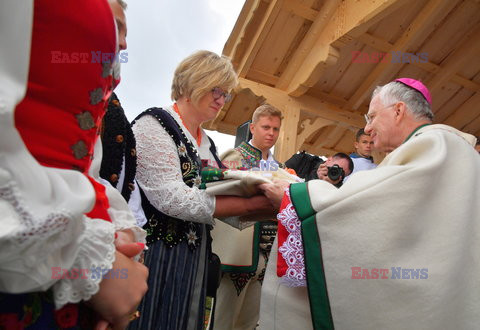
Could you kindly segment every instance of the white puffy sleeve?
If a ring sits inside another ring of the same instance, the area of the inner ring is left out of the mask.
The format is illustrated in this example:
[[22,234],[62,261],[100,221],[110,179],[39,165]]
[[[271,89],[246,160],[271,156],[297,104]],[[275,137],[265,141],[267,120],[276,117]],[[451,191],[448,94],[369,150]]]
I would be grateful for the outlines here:
[[172,138],[153,116],[145,115],[139,119],[133,127],[133,131],[137,142],[137,181],[152,205],[164,214],[184,220],[209,224],[214,224],[213,215],[215,207],[215,197],[209,196],[206,192],[195,187],[190,188],[183,182],[177,148]]
[[7,0],[0,2],[0,44],[5,46],[0,48],[0,212],[1,216],[0,237],[0,292],[20,293],[46,290],[53,287],[56,307],[60,308],[64,304],[88,299],[98,291],[100,280],[91,276],[85,276],[76,279],[58,278],[56,270],[89,269],[97,267],[111,268],[115,255],[115,249],[113,241],[115,228],[111,223],[103,220],[86,218],[84,214],[92,209],[95,199],[95,192],[88,179],[79,172],[45,167],[40,165],[27,150],[14,124],[14,114],[15,108],[25,95],[28,72],[33,12],[33,0]]
[[108,181],[101,178],[99,174],[100,170],[103,150],[102,146],[102,142],[99,137],[95,145],[94,156],[90,169],[89,174],[97,181],[104,185],[106,188],[106,195],[107,195],[110,207],[107,211],[111,219],[116,231],[127,229],[131,230],[134,234],[137,242],[146,243],[145,236],[146,238],[146,233],[141,227],[137,226],[137,222],[129,206],[119,191],[111,185]]

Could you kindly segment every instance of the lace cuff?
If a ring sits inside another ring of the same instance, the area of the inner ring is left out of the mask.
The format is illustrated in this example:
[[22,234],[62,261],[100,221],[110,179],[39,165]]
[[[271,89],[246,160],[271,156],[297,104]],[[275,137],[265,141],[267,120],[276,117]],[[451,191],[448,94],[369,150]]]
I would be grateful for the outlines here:
[[82,237],[77,256],[73,264],[66,275],[61,268],[52,268],[52,277],[60,277],[61,279],[54,284],[53,289],[56,308],[58,309],[68,303],[77,303],[82,300],[89,300],[99,289],[99,285],[102,279],[102,271],[111,269],[115,258],[114,234],[115,228],[109,223],[100,219],[85,219],[86,229]]

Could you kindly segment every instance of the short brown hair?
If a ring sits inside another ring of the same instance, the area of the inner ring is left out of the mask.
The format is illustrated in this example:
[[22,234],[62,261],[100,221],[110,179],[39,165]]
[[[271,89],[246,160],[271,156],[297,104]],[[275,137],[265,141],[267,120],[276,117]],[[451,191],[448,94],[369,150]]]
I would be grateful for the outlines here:
[[201,97],[216,87],[220,87],[225,91],[231,91],[238,83],[238,77],[229,58],[224,56],[220,56],[215,53],[206,50],[202,50],[194,53],[183,60],[176,68],[172,84],[172,91],[171,96],[172,100],[176,101],[183,96],[190,98],[194,104],[197,104]]
[[370,134],[365,133],[364,128],[362,128],[358,130],[356,134],[356,142],[360,142],[359,141],[362,135],[370,136]]
[[280,110],[269,104],[265,104],[260,106],[254,111],[252,118],[252,123],[253,123],[257,122],[260,117],[264,116],[268,116],[277,117],[281,120],[282,120],[282,114]]

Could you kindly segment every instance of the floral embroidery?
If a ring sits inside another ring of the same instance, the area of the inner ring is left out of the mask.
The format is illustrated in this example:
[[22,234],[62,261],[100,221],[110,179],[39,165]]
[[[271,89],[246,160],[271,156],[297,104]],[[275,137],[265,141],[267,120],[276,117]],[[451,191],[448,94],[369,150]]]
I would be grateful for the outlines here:
[[178,145],[178,150],[179,156],[181,156],[185,157],[187,155],[187,151],[186,146],[182,143],[184,142],[180,142],[179,147]]
[[186,237],[183,233],[186,235],[188,228],[187,222],[179,219],[174,219],[163,216],[159,220],[150,218],[151,223],[149,227],[147,227],[147,234],[151,234],[153,236],[147,236],[147,243],[150,244],[155,242],[155,235],[157,240],[161,240],[170,248],[178,244],[183,241]]
[[68,304],[59,310],[55,310],[52,290],[44,292],[38,292],[22,294],[10,294],[0,293],[0,311],[5,311],[0,313],[0,329],[16,330],[25,329],[93,329],[95,321],[95,314],[91,309],[82,304]]
[[261,151],[257,149],[249,144],[245,142],[243,142],[234,150],[236,150],[241,153],[243,159],[241,160],[242,164],[242,168],[247,169],[253,168],[258,166],[262,156]]
[[74,156],[77,159],[81,159],[88,155],[88,151],[86,143],[83,141],[81,140],[71,146]]
[[248,282],[249,280],[255,276],[255,272],[252,272],[248,273],[230,273],[230,277],[235,287],[237,292],[237,296],[239,296],[241,292]]
[[202,182],[202,180],[200,176],[197,176],[194,180],[194,185],[198,187]]
[[40,315],[42,310],[41,301],[40,295],[31,295],[27,301],[27,302],[23,307],[24,314],[23,316],[22,323],[23,321],[23,326],[26,327],[30,326],[31,324],[35,324]]
[[55,320],[58,325],[62,328],[69,328],[73,327],[77,324],[78,316],[78,306],[74,304],[68,304],[59,310],[55,310]]
[[263,285],[263,281],[265,276],[266,271],[266,267],[265,269],[264,267],[258,276],[258,281],[259,281],[261,285]]
[[194,229],[190,228],[188,233],[186,233],[187,241],[188,245],[195,245],[198,238]]
[[97,88],[90,92],[90,103],[91,105],[95,105],[99,104],[102,100],[104,95],[102,88]]
[[290,287],[306,286],[306,275],[304,257],[303,246],[301,232],[301,223],[290,200],[288,204],[277,216],[278,221],[284,226],[288,233],[287,239],[285,241],[278,249],[286,263],[288,268],[285,274],[281,279],[280,283]]
[[81,113],[76,115],[75,116],[79,125],[82,130],[87,130],[91,129],[95,127],[95,123],[93,117],[91,113],[87,111],[85,111]]
[[18,315],[14,313],[11,313],[7,314],[0,314],[0,329],[11,329],[15,330],[18,329],[22,329],[24,328],[23,323],[18,319]]

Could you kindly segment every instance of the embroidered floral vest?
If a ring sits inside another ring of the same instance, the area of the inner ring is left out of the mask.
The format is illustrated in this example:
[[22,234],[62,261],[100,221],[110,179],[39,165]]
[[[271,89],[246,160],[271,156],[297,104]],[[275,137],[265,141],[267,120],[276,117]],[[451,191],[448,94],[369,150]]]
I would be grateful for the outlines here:
[[[143,227],[147,232],[147,245],[151,245],[157,241],[161,240],[169,247],[173,247],[185,240],[192,250],[199,246],[202,235],[202,225],[198,223],[187,221],[169,216],[161,212],[151,205],[146,196],[140,188],[143,209],[148,220],[146,225]],[[201,184],[201,176],[200,176],[202,165],[201,159],[196,149],[187,137],[180,126],[166,110],[159,108],[151,108],[141,113],[132,123],[132,127],[137,119],[145,115],[149,115],[155,117],[162,126],[169,134],[177,147],[181,168],[183,180],[188,187],[198,186]],[[213,142],[210,138],[211,146],[211,151],[217,161],[219,167],[224,167],[216,155],[216,150]],[[207,238],[212,227],[206,225],[207,234]]]
[[[262,158],[262,152],[247,142],[244,141],[234,149],[241,154],[243,158],[242,161],[242,165],[240,169],[249,169],[257,167],[260,167],[260,162]],[[284,168],[283,164],[279,162],[276,162],[280,168]]]

